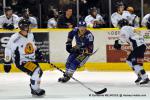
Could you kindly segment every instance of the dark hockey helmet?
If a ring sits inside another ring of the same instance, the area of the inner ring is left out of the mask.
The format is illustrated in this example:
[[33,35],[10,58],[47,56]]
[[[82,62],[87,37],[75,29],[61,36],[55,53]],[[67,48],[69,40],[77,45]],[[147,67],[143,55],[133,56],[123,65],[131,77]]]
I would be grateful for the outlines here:
[[123,27],[124,26],[128,26],[129,25],[129,21],[126,19],[121,19],[118,23],[119,28]]
[[146,24],[147,29],[150,29],[150,15],[149,17]]
[[25,19],[21,19],[18,24],[18,25],[20,29],[21,30],[25,30],[25,28],[29,28],[29,27],[31,23],[29,20]]
[[78,27],[86,27],[86,22],[84,21],[79,21],[78,23]]

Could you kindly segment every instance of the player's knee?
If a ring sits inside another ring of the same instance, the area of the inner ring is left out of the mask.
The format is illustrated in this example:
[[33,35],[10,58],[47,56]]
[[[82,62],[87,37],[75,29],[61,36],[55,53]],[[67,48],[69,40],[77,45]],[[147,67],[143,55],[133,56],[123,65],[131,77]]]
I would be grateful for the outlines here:
[[142,58],[137,58],[137,64],[141,66],[143,66],[144,59]]
[[35,80],[31,79],[30,78],[30,83],[33,85],[35,85]]
[[74,70],[78,69],[77,68],[77,65],[73,63],[71,63],[69,69]]
[[65,66],[67,67],[65,68],[69,68],[70,64],[69,62],[66,62]]
[[133,58],[132,60],[132,64],[133,66],[138,65],[143,66],[143,59],[140,59],[136,58],[138,59]]
[[143,66],[143,63],[141,62],[136,62],[138,61],[134,62],[133,61],[133,65],[138,65]]
[[43,73],[42,69],[39,67],[38,67],[33,71],[33,75],[32,73],[31,78],[36,79],[34,80],[41,78]]
[[144,69],[143,69],[139,72],[143,75],[146,73]]

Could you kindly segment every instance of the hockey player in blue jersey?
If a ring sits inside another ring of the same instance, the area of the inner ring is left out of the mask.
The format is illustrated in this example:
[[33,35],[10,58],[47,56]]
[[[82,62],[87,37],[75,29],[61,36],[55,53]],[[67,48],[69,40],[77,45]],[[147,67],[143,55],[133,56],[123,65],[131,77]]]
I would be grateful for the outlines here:
[[[66,50],[69,54],[70,53],[67,60],[66,65],[66,69],[65,73],[62,77],[58,79],[58,82],[60,82],[64,83],[70,80],[70,76],[71,78],[73,74],[77,69],[78,68],[85,64],[88,59],[90,56],[92,54],[94,45],[93,46],[94,38],[94,37],[90,31],[86,29],[86,23],[84,21],[80,21],[78,24],[78,27],[74,28],[73,30],[69,32],[68,37],[66,44]],[[74,37],[76,41],[76,45],[74,46],[72,46],[72,43]]]

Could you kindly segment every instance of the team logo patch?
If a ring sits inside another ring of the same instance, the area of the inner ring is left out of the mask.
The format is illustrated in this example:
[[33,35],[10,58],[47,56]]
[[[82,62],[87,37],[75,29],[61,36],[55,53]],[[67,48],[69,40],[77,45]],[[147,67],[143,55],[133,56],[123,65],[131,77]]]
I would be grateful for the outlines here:
[[32,44],[33,43],[27,43],[26,47],[25,48],[25,54],[32,54],[34,52],[34,48]]

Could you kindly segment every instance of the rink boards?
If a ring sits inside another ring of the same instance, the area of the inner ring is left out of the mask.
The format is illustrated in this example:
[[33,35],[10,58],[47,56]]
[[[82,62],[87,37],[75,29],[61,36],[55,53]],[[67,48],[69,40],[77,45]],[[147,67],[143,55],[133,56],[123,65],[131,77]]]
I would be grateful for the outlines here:
[[[120,50],[118,51],[113,48],[114,39],[115,40],[118,38],[119,34],[119,30],[115,28],[104,28],[100,29],[90,29],[90,30],[93,34],[95,38],[94,39],[94,47],[95,49],[99,48],[98,52],[92,56],[90,58],[86,64],[83,67],[79,68],[79,71],[87,70],[90,71],[129,71],[131,70],[125,62],[126,57],[127,57],[130,50],[130,47],[127,45],[123,46],[122,50]],[[41,39],[41,40],[46,41],[39,47],[43,48],[46,58],[49,57],[50,61],[57,65],[59,67],[63,69],[64,69],[65,64],[68,54],[65,50],[65,44],[67,37],[68,32],[72,29],[35,29],[31,30],[35,33],[44,34],[48,34],[44,36],[46,37]],[[146,70],[150,70],[149,64],[150,65],[149,61],[150,57],[150,51],[149,47],[150,43],[150,31],[149,31],[144,28],[140,28],[141,33],[144,35],[148,48],[145,54],[145,57],[144,62],[145,60],[144,66]],[[17,32],[18,30],[9,31],[7,30],[2,30],[1,28],[0,33],[0,47],[2,47],[6,44],[6,41],[4,41],[7,36],[2,37],[2,34],[5,34]],[[48,65],[50,64],[44,63],[40,63],[41,68],[44,70],[54,70],[53,68]],[[12,67],[12,72],[17,72],[19,71],[13,64]],[[0,72],[2,71],[3,73],[3,64],[0,64]],[[4,55],[2,54],[2,50],[0,53],[0,56]],[[46,39],[46,38],[48,38],[48,44]]]

